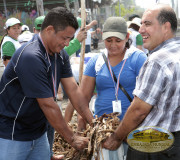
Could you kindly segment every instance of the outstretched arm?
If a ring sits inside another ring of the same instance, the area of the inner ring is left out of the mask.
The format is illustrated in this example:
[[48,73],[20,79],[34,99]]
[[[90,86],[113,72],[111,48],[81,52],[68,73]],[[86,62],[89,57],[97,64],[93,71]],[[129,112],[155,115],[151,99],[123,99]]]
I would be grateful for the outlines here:
[[122,121],[114,133],[104,142],[103,146],[108,149],[110,150],[114,150],[118,148],[122,142],[127,136],[131,131],[138,127],[138,126],[145,118],[149,113],[151,110],[152,106],[143,101],[137,97],[136,96],[133,100],[133,101],[127,111]]
[[[89,105],[89,103],[93,95],[95,86],[95,78],[93,77],[83,75],[80,86],[82,92],[85,97],[85,99]],[[78,115],[78,130],[81,131],[85,129],[86,127],[86,123],[82,117]]]
[[70,41],[68,46],[64,46],[66,47],[64,48],[68,54],[70,56],[80,49],[81,47],[81,43],[79,42],[81,42],[85,39],[87,38],[87,33],[85,28],[84,28],[80,29],[80,30],[74,39]]
[[87,26],[86,24],[86,30],[88,30],[94,26],[95,25],[97,25],[97,21],[95,20],[91,21]]
[[89,105],[87,100],[86,99],[84,95],[77,84],[74,78],[75,77],[71,77],[69,78],[62,78],[61,81],[64,88],[73,106],[77,111],[83,118],[86,122],[90,124],[92,122],[93,116],[90,110],[89,109],[88,105]]
[[39,104],[40,107],[44,113],[47,119],[54,129],[63,137],[64,137],[67,142],[72,145],[75,149],[80,150],[84,149],[88,144],[88,138],[85,137],[75,136],[72,131],[67,125],[64,119],[63,118],[62,114],[59,107],[54,100],[54,98],[52,97],[48,98],[37,98],[37,100]]

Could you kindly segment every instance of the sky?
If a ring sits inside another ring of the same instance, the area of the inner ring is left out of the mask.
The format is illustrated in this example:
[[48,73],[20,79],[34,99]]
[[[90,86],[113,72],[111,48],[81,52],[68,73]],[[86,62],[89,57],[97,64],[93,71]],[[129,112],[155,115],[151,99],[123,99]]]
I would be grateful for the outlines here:
[[[136,0],[136,4],[141,7],[144,8],[148,8],[154,5],[155,3],[156,5],[156,0]],[[170,0],[160,0],[161,3],[164,3],[169,4]]]
[[[155,4],[156,4],[156,0],[134,0],[136,1],[136,5],[140,6],[141,8],[145,8],[145,9],[149,8]],[[173,2],[175,3],[175,6],[177,6],[177,3],[176,2],[178,1],[178,15],[177,15],[180,19],[180,1],[178,0],[177,0]],[[171,2],[171,0],[158,0],[158,2],[166,4],[168,4],[172,5]],[[177,14],[176,10],[175,11]]]

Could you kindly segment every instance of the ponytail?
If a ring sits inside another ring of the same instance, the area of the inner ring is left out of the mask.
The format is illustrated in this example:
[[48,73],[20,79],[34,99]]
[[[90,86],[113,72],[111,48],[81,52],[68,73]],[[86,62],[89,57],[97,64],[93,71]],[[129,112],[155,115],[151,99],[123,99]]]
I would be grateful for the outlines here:
[[5,36],[8,34],[6,33],[5,33],[2,38],[0,44],[0,49]]
[[125,48],[128,49],[129,49],[132,43],[132,39],[129,38],[127,42],[126,43]]
[[2,38],[0,44],[0,58],[2,53],[1,52],[1,46],[4,39],[4,37],[8,35],[8,33],[5,33]]

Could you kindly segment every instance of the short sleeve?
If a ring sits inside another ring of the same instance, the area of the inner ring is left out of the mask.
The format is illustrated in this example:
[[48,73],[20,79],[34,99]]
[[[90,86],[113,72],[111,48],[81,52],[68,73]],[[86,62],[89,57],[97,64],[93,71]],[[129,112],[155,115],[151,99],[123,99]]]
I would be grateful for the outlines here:
[[138,34],[136,37],[136,45],[143,45],[143,39],[141,35],[142,34]]
[[61,77],[59,78],[65,78],[72,77],[73,76],[70,62],[69,57],[69,56],[66,51],[64,48],[61,52],[60,58],[61,56],[62,66],[61,64],[59,70],[61,70]]
[[136,76],[140,75],[139,74],[139,72],[140,70],[147,58],[147,55],[143,52],[139,52],[141,53],[137,54],[136,65],[135,67],[136,71]]
[[5,42],[2,46],[3,57],[4,56],[8,56],[12,57],[12,56],[16,50],[14,44],[12,42],[9,41]]
[[81,45],[79,41],[75,38],[69,42],[69,46],[67,46],[64,48],[68,55],[70,56],[80,49],[81,47]]
[[150,61],[146,61],[144,65],[139,74],[138,79],[137,81],[135,90],[133,92],[134,96],[135,95],[147,103],[153,106],[154,105],[156,104],[158,99],[161,94],[161,93],[166,86],[166,84],[165,77],[166,73],[164,73],[164,69],[158,63]]
[[96,75],[95,67],[96,61],[98,57],[99,56],[95,56],[91,58],[88,62],[85,69],[84,74],[84,75],[92,77],[95,77]]

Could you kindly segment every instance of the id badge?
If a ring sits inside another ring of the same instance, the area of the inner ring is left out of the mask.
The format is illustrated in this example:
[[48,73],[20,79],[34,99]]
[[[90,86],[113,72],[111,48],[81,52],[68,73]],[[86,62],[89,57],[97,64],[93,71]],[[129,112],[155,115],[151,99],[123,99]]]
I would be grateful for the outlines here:
[[113,111],[114,112],[119,112],[121,115],[122,111],[121,106],[121,101],[119,100],[114,100],[116,101],[112,101]]

